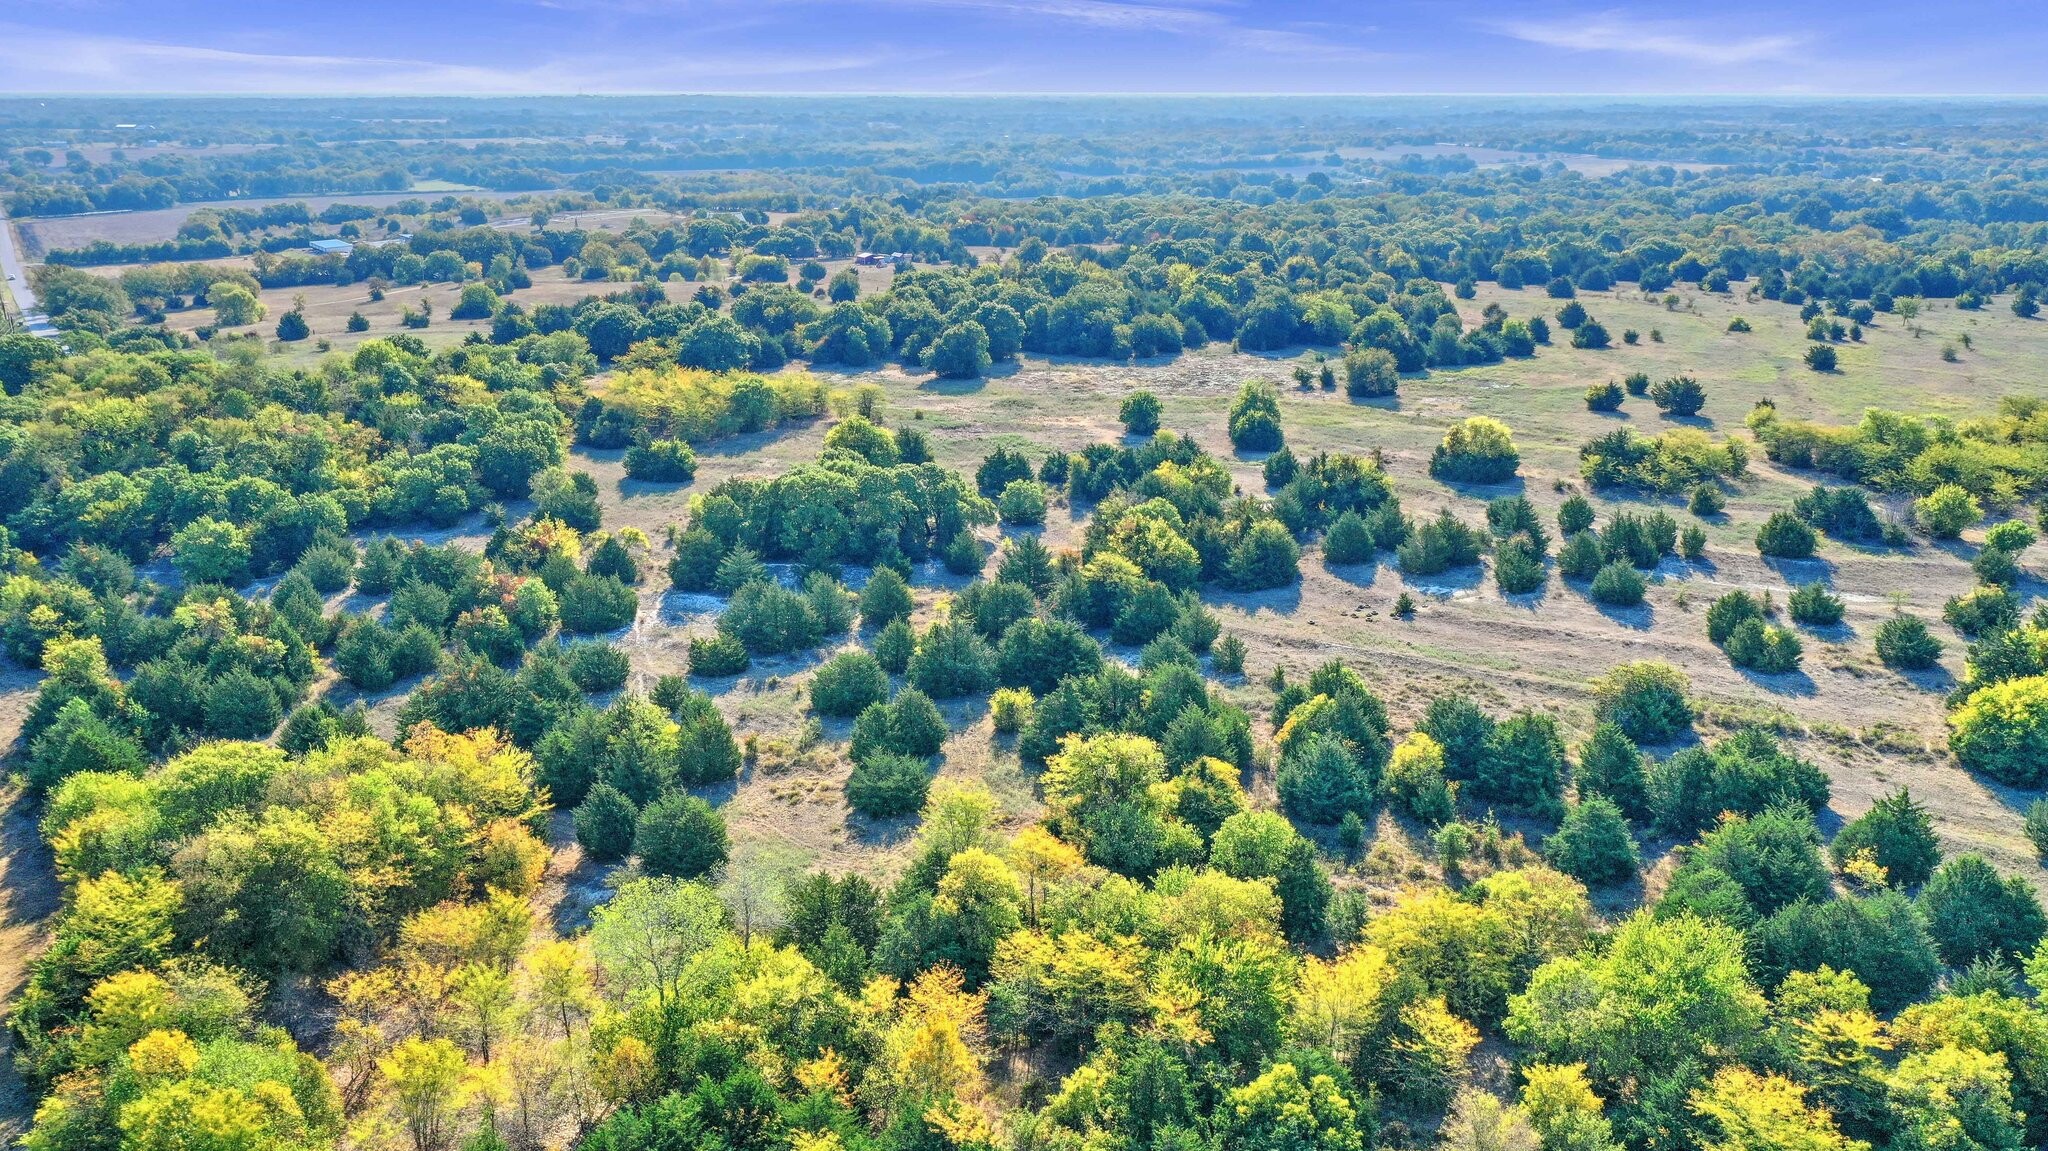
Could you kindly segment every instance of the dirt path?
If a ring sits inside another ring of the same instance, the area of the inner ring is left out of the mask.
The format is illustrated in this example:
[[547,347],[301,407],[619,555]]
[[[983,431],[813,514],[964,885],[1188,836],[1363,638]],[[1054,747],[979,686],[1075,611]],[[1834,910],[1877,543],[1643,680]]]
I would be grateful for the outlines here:
[[[0,795],[0,913],[0,1002],[15,1003],[27,977],[29,965],[47,943],[47,921],[59,904],[59,890],[50,855],[40,838],[34,806],[16,787],[7,786]],[[33,1117],[34,1100],[14,1070],[12,1034],[0,1030],[0,1146],[14,1147]]]

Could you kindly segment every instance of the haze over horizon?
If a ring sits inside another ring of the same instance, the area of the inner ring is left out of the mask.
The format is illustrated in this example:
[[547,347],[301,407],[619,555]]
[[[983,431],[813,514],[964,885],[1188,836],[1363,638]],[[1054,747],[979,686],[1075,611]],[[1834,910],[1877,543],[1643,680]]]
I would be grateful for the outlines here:
[[1453,6],[1417,0],[1341,4],[1326,0],[847,0],[533,0],[403,5],[388,1],[267,9],[259,21],[233,6],[65,1],[0,7],[0,92],[20,95],[112,93],[158,94],[1057,93],[1207,94],[2002,95],[2041,92],[2048,33],[2029,6],[2009,0],[1962,0],[1939,9],[1879,0],[1844,18],[1821,17],[1788,5],[1735,0],[1703,19],[1635,0],[1600,5],[1531,0]]

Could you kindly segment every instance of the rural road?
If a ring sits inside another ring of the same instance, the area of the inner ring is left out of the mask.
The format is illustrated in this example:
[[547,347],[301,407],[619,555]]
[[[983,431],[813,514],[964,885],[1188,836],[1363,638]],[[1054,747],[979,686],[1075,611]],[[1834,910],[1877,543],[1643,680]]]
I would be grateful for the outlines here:
[[4,274],[7,288],[29,331],[35,334],[54,337],[55,331],[38,311],[37,301],[28,279],[27,272],[20,259],[10,224],[4,210],[0,210],[0,274]]

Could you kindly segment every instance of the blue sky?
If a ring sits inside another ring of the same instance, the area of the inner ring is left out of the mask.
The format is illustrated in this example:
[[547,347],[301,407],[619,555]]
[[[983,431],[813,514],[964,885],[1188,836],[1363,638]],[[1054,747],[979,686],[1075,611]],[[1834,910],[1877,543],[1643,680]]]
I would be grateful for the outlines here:
[[0,0],[0,92],[453,93],[758,92],[1090,92],[2015,94],[2048,91],[2048,31],[2039,0],[1870,0],[1854,5],[1721,0],[1715,3],[1567,3],[1556,0],[1297,0],[546,0],[355,0],[348,2]]

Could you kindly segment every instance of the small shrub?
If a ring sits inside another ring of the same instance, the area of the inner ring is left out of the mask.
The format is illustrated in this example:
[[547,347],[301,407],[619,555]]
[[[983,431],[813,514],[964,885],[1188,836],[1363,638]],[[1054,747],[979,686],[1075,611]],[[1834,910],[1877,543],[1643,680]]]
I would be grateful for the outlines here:
[[1739,623],[1727,639],[1724,649],[1733,665],[1767,674],[1783,674],[1796,670],[1802,655],[1802,646],[1796,635],[1787,629],[1766,623],[1761,618],[1752,618]]
[[2014,553],[1996,547],[1985,547],[1972,559],[1971,568],[1978,580],[1985,585],[2008,588],[2018,584],[2020,569]]
[[2048,862],[2048,798],[2037,798],[2029,806],[2025,814],[2024,830],[2038,857]]
[[1344,365],[1347,393],[1354,398],[1377,398],[1395,395],[1398,389],[1400,372],[1393,354],[1381,348],[1361,348],[1348,353],[1344,359]]
[[1588,410],[1596,412],[1609,412],[1617,410],[1622,406],[1624,398],[1623,388],[1611,380],[1604,383],[1589,386],[1585,394],[1585,403]]
[[1785,559],[1810,559],[1814,553],[1817,538],[1811,527],[1791,513],[1780,511],[1772,514],[1757,532],[1756,541],[1759,552],[1766,556]]
[[1542,587],[1547,580],[1547,573],[1542,560],[1526,537],[1517,535],[1504,543],[1497,552],[1494,570],[1497,584],[1503,594],[1514,595],[1532,592]]
[[688,879],[702,878],[725,864],[728,854],[728,832],[723,817],[702,798],[682,792],[672,792],[654,800],[640,811],[634,837],[634,849],[644,869],[651,875]]
[[698,461],[695,453],[687,443],[679,440],[657,440],[627,448],[624,458],[624,465],[627,476],[637,480],[664,483],[686,483],[694,479]]
[[1737,627],[1746,622],[1763,620],[1765,616],[1764,606],[1759,598],[1745,591],[1736,590],[1719,597],[1709,608],[1706,614],[1706,627],[1709,640],[1718,646],[1726,643]]
[[2036,541],[2037,535],[2035,528],[2023,520],[2011,519],[1993,525],[1986,531],[1986,547],[2007,551],[2016,554],[2024,551]]
[[1808,346],[1803,358],[1805,364],[1810,370],[1821,373],[1830,373],[1836,370],[1838,359],[1836,349],[1824,343],[1815,343]]
[[580,690],[590,693],[614,690],[624,686],[630,671],[630,662],[626,653],[608,644],[597,642],[583,642],[566,645],[564,652],[564,670]]
[[994,730],[1005,735],[1020,732],[1031,720],[1035,701],[1029,688],[1000,688],[991,697],[990,706]]
[[985,555],[981,543],[968,531],[962,530],[945,547],[942,557],[944,565],[949,572],[958,575],[973,575],[980,572],[985,562]]
[[859,616],[864,627],[883,628],[895,621],[908,618],[914,609],[912,594],[902,575],[892,568],[879,566],[872,573],[859,598]]
[[915,757],[888,753],[877,753],[855,763],[844,788],[849,805],[864,815],[874,818],[890,818],[913,814],[923,807],[929,790],[930,776],[927,761]]
[[1594,682],[1595,720],[1615,723],[1630,739],[1640,744],[1659,744],[1667,742],[1692,725],[1694,715],[1688,700],[1690,684],[1683,672],[1668,664],[1644,660],[1618,666]]
[[1626,818],[1618,806],[1604,795],[1594,794],[1569,807],[1559,828],[1544,844],[1544,854],[1550,865],[1592,887],[1632,879],[1640,867],[1640,857]]
[[1556,516],[1556,522],[1561,537],[1569,537],[1590,529],[1595,521],[1595,512],[1591,503],[1581,495],[1573,494],[1561,504]]
[[1323,542],[1323,555],[1325,564],[1334,566],[1351,565],[1369,562],[1377,550],[1372,534],[1356,511],[1347,508],[1338,517],[1326,532]]
[[639,813],[632,800],[609,784],[600,782],[591,788],[585,799],[575,809],[573,821],[577,840],[585,852],[598,860],[607,861],[624,858],[631,851]]
[[1561,574],[1568,579],[1592,579],[1606,563],[1606,556],[1597,533],[1588,530],[1578,532],[1569,536],[1560,550],[1558,558],[1558,566]]
[[584,574],[571,579],[563,589],[560,602],[560,616],[563,629],[572,633],[593,634],[618,630],[632,623],[638,611],[638,599],[633,589],[614,577],[606,575],[595,576]]
[[1688,561],[1698,561],[1704,555],[1707,539],[1704,529],[1697,524],[1688,524],[1680,536],[1678,549],[1680,556]]
[[1227,430],[1232,444],[1242,451],[1275,451],[1283,445],[1284,437],[1281,428],[1281,417],[1277,394],[1271,385],[1258,381],[1250,381],[1245,384],[1229,412]]
[[1243,641],[1233,634],[1225,634],[1213,646],[1211,652],[1211,660],[1214,671],[1219,675],[1236,675],[1242,673],[1246,651]]
[[2048,676],[2027,676],[2002,682],[1977,690],[1949,715],[1950,745],[1959,762],[1968,769],[2015,787],[2038,788],[2048,781]]
[[877,636],[873,646],[873,650],[877,660],[884,670],[893,675],[904,674],[915,652],[915,635],[907,619],[899,618],[889,623]]
[[1787,601],[1791,617],[1795,622],[1812,626],[1831,626],[1841,622],[1846,607],[1841,599],[1833,595],[1823,583],[1816,581],[1795,587]]
[[1693,488],[1688,499],[1688,511],[1696,517],[1707,518],[1720,514],[1725,509],[1725,497],[1717,485],[1710,483],[1700,483]]
[[1432,455],[1428,471],[1432,477],[1449,482],[1484,484],[1502,483],[1514,477],[1519,465],[1519,457],[1509,429],[1505,424],[1484,416],[1473,416],[1452,425]]
[[746,647],[736,639],[722,633],[694,637],[689,644],[689,670],[692,675],[709,678],[720,678],[741,674],[750,667],[751,659]]
[[1385,773],[1385,785],[1388,802],[1397,810],[1422,823],[1433,826],[1447,823],[1456,817],[1455,792],[1445,776],[1443,748],[1427,735],[1413,732],[1394,748]]
[[1015,526],[1036,526],[1044,523],[1047,512],[1047,497],[1044,487],[1035,480],[1014,480],[1005,486],[998,500],[998,512],[1003,523]]
[[1956,484],[1943,484],[1913,503],[1913,518],[1929,536],[1938,539],[1954,539],[1965,529],[1982,519],[1983,507],[1970,492]]
[[1944,608],[1944,619],[1964,636],[1974,637],[2011,628],[2018,623],[2021,613],[2020,602],[2007,587],[1995,585],[1979,586],[1964,595],[1949,599]]
[[1698,380],[1690,376],[1672,376],[1659,382],[1650,389],[1650,398],[1666,416],[1681,418],[1696,415],[1704,406],[1707,396]]
[[1924,622],[1916,616],[1900,614],[1885,621],[1877,631],[1875,639],[1876,651],[1881,661],[1890,667],[1903,670],[1922,670],[1933,666],[1938,661],[1942,648],[1940,641],[1932,635]]
[[1651,380],[1647,373],[1634,372],[1624,378],[1624,387],[1628,394],[1640,397],[1648,395],[1651,385]]
[[1605,605],[1619,607],[1632,607],[1642,604],[1646,590],[1646,583],[1641,574],[1628,562],[1616,561],[1605,565],[1594,577],[1589,590],[1594,600]]
[[1140,390],[1130,394],[1120,404],[1119,417],[1127,433],[1136,436],[1151,436],[1158,431],[1163,408],[1159,398],[1149,391]]
[[1739,316],[1731,319],[1726,329],[1729,333],[1746,333],[1752,331],[1752,325],[1744,318]]
[[1479,562],[1481,554],[1481,533],[1457,520],[1446,508],[1437,518],[1420,524],[1396,551],[1403,573],[1407,575],[1433,575],[1458,567],[1470,566]]
[[889,678],[876,657],[866,651],[841,652],[820,666],[814,674],[810,687],[812,709],[823,715],[846,718],[857,716],[868,707],[886,700],[889,693]]

